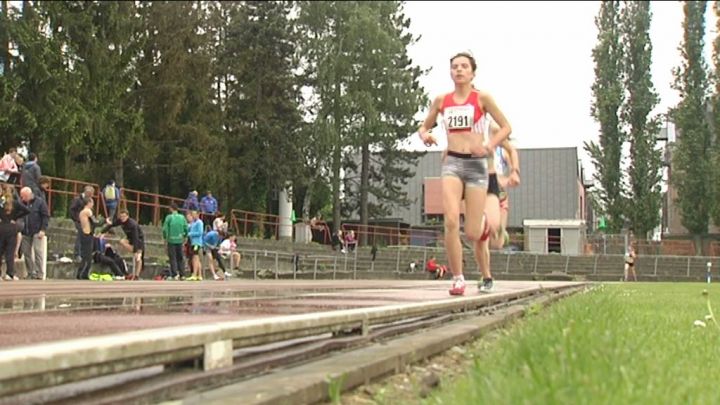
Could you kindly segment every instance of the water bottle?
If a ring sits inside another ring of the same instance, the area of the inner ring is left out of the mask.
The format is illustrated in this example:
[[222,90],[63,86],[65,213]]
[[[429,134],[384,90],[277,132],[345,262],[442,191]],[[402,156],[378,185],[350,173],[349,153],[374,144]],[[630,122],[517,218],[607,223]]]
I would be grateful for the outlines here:
[[707,266],[706,276],[707,280],[707,283],[710,284],[711,282],[711,266],[712,266],[711,262],[707,262],[706,266]]

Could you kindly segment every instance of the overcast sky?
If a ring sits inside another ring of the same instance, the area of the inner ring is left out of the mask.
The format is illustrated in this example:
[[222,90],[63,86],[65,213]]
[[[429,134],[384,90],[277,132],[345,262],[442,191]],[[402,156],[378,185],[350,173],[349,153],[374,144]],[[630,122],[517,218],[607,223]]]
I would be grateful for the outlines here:
[[[589,160],[582,149],[583,141],[598,139],[599,126],[589,114],[592,98],[591,87],[594,77],[594,65],[591,54],[597,40],[597,29],[593,21],[600,8],[600,2],[466,2],[408,1],[404,11],[411,20],[410,31],[422,38],[408,50],[413,62],[424,68],[433,69],[420,80],[431,98],[453,90],[449,69],[449,58],[461,50],[471,50],[478,63],[475,81],[476,87],[490,92],[511,123],[516,146],[522,148],[577,146],[585,168],[591,170]],[[672,71],[681,62],[678,47],[682,38],[683,9],[681,3],[653,1],[651,5],[653,16],[650,35],[653,47],[652,78],[661,100],[656,112],[664,112],[679,101],[677,92],[671,89]],[[712,8],[712,2],[708,2],[706,21],[706,55],[710,64],[716,21]],[[410,149],[426,149],[418,139],[413,139]],[[446,146],[446,137],[441,135],[438,149]]]

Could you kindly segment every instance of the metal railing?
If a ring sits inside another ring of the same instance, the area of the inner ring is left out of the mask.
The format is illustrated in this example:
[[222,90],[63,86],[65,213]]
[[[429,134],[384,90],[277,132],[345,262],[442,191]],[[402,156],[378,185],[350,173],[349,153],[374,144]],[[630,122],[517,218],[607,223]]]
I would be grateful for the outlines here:
[[280,216],[271,214],[261,213],[235,209],[230,210],[230,222],[234,228],[237,235],[245,237],[257,237],[265,239],[270,238],[278,239],[279,235],[280,220]]
[[[557,274],[571,277],[582,276],[616,276],[620,278],[624,272],[625,255],[619,254],[597,255],[568,255],[521,252],[491,251],[491,272],[500,277],[505,275],[526,276]],[[435,256],[439,264],[448,265],[445,248],[398,245],[383,247],[373,262],[367,249],[337,255],[301,255],[305,269],[313,265],[312,257],[323,257],[315,265],[317,274],[331,270],[338,273],[352,273],[353,278],[377,272],[392,272],[397,274],[410,272],[419,273],[425,272],[425,265],[431,256]],[[635,261],[635,268],[638,276],[669,280],[675,278],[700,280],[705,279],[708,261],[715,278],[720,276],[720,257],[703,256],[639,255]],[[463,249],[464,272],[469,275],[475,275],[477,271],[472,250]],[[413,271],[410,263],[416,263]]]
[[50,186],[47,191],[47,199],[48,211],[52,214],[55,207],[59,205],[65,209],[62,215],[68,214],[70,201],[82,193],[85,186],[92,186],[95,191],[93,197],[95,204],[95,211],[106,216],[108,212],[101,195],[99,184],[87,182],[66,179],[56,177],[46,176],[50,181]]

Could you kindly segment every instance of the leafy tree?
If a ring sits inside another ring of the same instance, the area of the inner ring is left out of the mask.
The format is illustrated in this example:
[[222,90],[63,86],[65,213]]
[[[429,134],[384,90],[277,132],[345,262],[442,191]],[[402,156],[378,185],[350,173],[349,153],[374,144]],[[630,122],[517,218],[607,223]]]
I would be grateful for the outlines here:
[[708,95],[708,76],[706,63],[703,56],[706,1],[688,1],[684,3],[685,18],[683,23],[684,35],[680,50],[682,58],[681,65],[674,69],[674,81],[673,86],[680,94],[681,100],[671,113],[678,132],[677,144],[673,157],[673,173],[670,179],[678,191],[677,203],[682,219],[682,223],[689,232],[696,235],[706,233],[708,228],[711,204],[710,198],[711,182],[716,181],[710,175],[711,134],[707,115]]
[[595,20],[598,31],[598,42],[592,53],[595,64],[595,81],[592,88],[594,98],[591,108],[592,115],[600,125],[599,144],[587,141],[583,146],[590,156],[595,169],[594,178],[598,184],[597,199],[602,207],[602,214],[608,216],[608,232],[613,233],[619,232],[624,224],[623,212],[624,208],[622,172],[620,166],[624,136],[620,126],[620,111],[624,98],[623,80],[624,76],[623,65],[623,49],[621,40],[620,17],[620,1],[603,1],[600,6],[599,14]]
[[628,171],[630,187],[630,197],[631,203],[627,205],[627,216],[636,235],[646,235],[660,224],[660,211],[662,204],[662,196],[660,187],[662,162],[661,151],[656,148],[655,136],[659,128],[659,118],[650,116],[651,111],[657,106],[659,99],[653,85],[651,76],[652,46],[649,34],[651,15],[649,2],[625,1],[622,14],[623,40],[625,51],[625,87],[627,91],[627,99],[623,111],[623,121],[627,124],[630,147],[631,162]]

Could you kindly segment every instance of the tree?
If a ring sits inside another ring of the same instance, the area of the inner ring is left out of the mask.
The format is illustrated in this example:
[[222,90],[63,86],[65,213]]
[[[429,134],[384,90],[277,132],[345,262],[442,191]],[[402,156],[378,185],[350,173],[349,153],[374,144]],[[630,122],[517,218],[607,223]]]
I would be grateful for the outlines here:
[[630,144],[631,163],[628,171],[630,187],[630,199],[632,203],[627,205],[627,214],[636,235],[646,235],[660,223],[660,211],[662,204],[662,196],[660,188],[662,161],[661,151],[655,147],[655,136],[659,128],[658,118],[650,116],[651,111],[657,106],[659,99],[652,82],[651,72],[652,50],[649,33],[651,15],[649,2],[625,1],[622,15],[623,41],[625,49],[625,87],[627,91],[627,99],[623,111],[623,120],[627,125]]
[[[720,1],[715,1],[713,6],[716,17],[716,30],[718,33],[714,41],[713,52],[714,76],[715,90],[713,97],[713,110],[712,119],[709,123],[711,124],[711,135],[714,139],[711,152],[712,158],[710,178],[717,179],[720,174]],[[720,184],[716,181],[711,181],[711,193],[710,200],[714,202],[711,208],[711,214],[713,221],[716,226],[720,225],[720,188]]]
[[[301,2],[298,22],[303,32],[302,53],[308,84],[316,97],[312,106],[319,133],[325,133],[329,152],[329,171],[333,193],[333,226],[338,229],[341,219],[340,182],[341,168],[346,170],[345,208],[359,211],[361,222],[366,223],[370,215],[370,198],[373,194],[378,213],[387,212],[386,204],[407,204],[406,196],[392,192],[411,175],[410,168],[418,156],[397,151],[397,142],[407,136],[415,126],[412,116],[425,101],[425,92],[417,83],[422,71],[413,66],[406,53],[407,46],[415,40],[406,31],[410,21],[403,16],[401,2],[380,2]],[[354,162],[358,153],[361,161]]]
[[299,152],[299,144],[307,141],[300,136],[300,95],[297,77],[293,72],[296,41],[294,23],[289,17],[292,3],[280,1],[246,1],[238,8],[231,11],[223,57],[227,92],[226,109],[224,117],[233,163],[233,171],[239,174],[237,185],[245,203],[255,209],[263,209],[269,213],[274,212],[273,199],[276,191],[285,188],[302,166],[303,157]]
[[5,152],[9,147],[14,147],[19,144],[22,138],[16,130],[25,124],[33,121],[32,114],[23,105],[16,102],[16,96],[22,82],[16,71],[10,68],[20,62],[10,51],[12,39],[17,40],[20,29],[20,24],[16,17],[18,11],[13,9],[13,16],[10,15],[11,8],[8,1],[2,0],[0,4],[0,149]]
[[597,199],[603,207],[602,214],[608,218],[608,229],[610,233],[617,233],[622,229],[624,222],[623,214],[624,208],[623,185],[620,163],[624,138],[620,125],[620,110],[624,100],[623,77],[623,54],[620,24],[620,1],[605,1],[601,3],[599,14],[594,21],[598,29],[598,42],[592,53],[595,64],[595,81],[592,88],[594,98],[591,108],[591,114],[600,125],[599,144],[592,142],[586,142],[583,147],[589,154],[595,169],[594,178],[598,184]]
[[142,132],[142,115],[140,109],[133,100],[133,90],[137,79],[136,64],[141,45],[142,38],[139,34],[141,22],[137,15],[137,8],[134,2],[64,2],[53,6],[64,20],[68,44],[75,62],[74,69],[80,78],[79,99],[86,118],[81,128],[83,137],[78,151],[87,163],[93,163],[92,170],[97,173],[98,169],[107,176],[117,177],[122,185],[122,162]]
[[33,3],[24,0],[20,18],[12,27],[11,32],[18,54],[14,61],[10,77],[18,80],[15,90],[16,114],[10,130],[18,140],[35,152],[40,152],[46,172],[59,176],[66,176],[67,156],[72,147],[81,144],[82,138],[81,130],[87,117],[79,97],[82,76],[76,67],[83,62],[75,58],[67,30],[68,21],[71,17],[62,3],[46,2]]
[[145,183],[150,191],[166,194],[182,195],[199,186],[212,190],[221,185],[225,174],[225,148],[216,130],[219,119],[211,100],[212,85],[210,46],[207,30],[206,10],[200,2],[178,2],[155,1],[141,3],[139,12],[142,20],[143,45],[139,62],[136,101],[143,112],[143,137],[134,146],[131,165],[136,181]]
[[307,86],[311,89],[314,95],[309,107],[314,119],[312,124],[319,129],[320,136],[326,143],[328,152],[329,168],[328,172],[332,190],[333,222],[333,231],[339,229],[341,218],[340,188],[341,180],[342,150],[348,143],[349,107],[352,102],[347,91],[347,84],[352,74],[353,56],[348,50],[357,38],[350,36],[355,32],[348,26],[357,7],[357,2],[314,2],[306,1],[299,4],[298,28],[302,33],[299,53],[302,57],[301,62]]
[[[419,83],[419,77],[424,72],[413,64],[407,55],[407,49],[416,39],[406,32],[410,22],[402,13],[402,3],[394,1],[360,3],[356,9],[357,15],[351,30],[356,30],[365,27],[357,37],[349,51],[354,54],[353,74],[348,84],[348,94],[352,100],[351,114],[354,125],[350,127],[351,145],[345,169],[345,198],[344,205],[348,214],[358,211],[361,225],[367,225],[369,217],[383,217],[390,214],[392,205],[407,206],[410,202],[401,187],[412,176],[419,154],[400,150],[397,143],[408,137],[418,124],[412,119],[420,107],[426,103],[427,96]],[[361,158],[359,164],[354,163],[357,150]],[[359,179],[352,175],[359,172]]]
[[678,132],[677,144],[673,158],[673,173],[670,180],[679,193],[676,202],[679,208],[683,224],[693,235],[699,235],[707,232],[709,222],[710,208],[712,204],[709,192],[714,179],[709,175],[711,167],[710,162],[711,134],[707,114],[708,76],[706,63],[703,56],[706,1],[686,1],[684,5],[685,18],[683,24],[684,34],[682,43],[679,48],[682,58],[681,65],[673,70],[674,78],[673,88],[679,91],[681,102],[670,112]]

